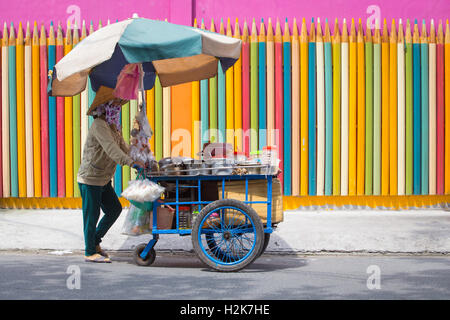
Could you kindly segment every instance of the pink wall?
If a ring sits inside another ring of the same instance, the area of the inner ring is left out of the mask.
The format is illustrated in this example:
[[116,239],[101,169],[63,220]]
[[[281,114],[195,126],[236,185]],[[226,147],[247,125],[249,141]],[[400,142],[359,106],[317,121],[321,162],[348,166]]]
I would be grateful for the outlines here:
[[121,20],[131,16],[135,12],[144,17],[156,19],[167,19],[172,22],[191,25],[192,17],[204,18],[208,28],[212,17],[218,25],[220,18],[230,18],[234,21],[237,17],[242,24],[245,18],[249,22],[253,17],[258,20],[279,17],[282,21],[287,17],[291,23],[293,17],[300,19],[304,16],[309,22],[312,17],[327,18],[331,20],[335,18],[360,18],[373,20],[377,18],[390,20],[394,18],[428,19],[433,18],[437,20],[450,18],[450,0],[305,0],[301,1],[297,0],[8,0],[1,0],[0,5],[0,21],[17,25],[19,21],[35,21],[48,25],[52,19],[56,24],[59,20],[65,25],[69,19],[73,25],[74,21],[93,20],[96,24],[100,18],[104,24],[109,19],[113,22],[117,19]]
[[197,0],[194,14],[199,18],[204,18],[206,26],[209,26],[211,17],[216,21],[217,19],[230,17],[234,20],[237,17],[241,22],[245,19],[250,22],[252,18],[267,20],[270,16],[273,19],[279,17],[282,22],[287,17],[290,23],[294,17],[298,20],[305,17],[308,22],[314,17],[327,18],[332,21],[337,17],[341,22],[343,18],[351,19],[352,18],[365,20],[370,19],[374,24],[375,18],[388,19],[388,26],[393,18],[406,20],[407,18],[420,20],[427,19],[427,25],[432,17],[435,20],[450,18],[450,0],[329,0],[269,0],[265,1],[257,0],[241,0],[223,1]]

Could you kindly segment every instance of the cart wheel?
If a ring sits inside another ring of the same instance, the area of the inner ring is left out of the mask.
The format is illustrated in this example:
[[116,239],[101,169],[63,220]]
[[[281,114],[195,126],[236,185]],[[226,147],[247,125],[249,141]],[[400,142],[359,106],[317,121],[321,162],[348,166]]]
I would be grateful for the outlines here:
[[140,255],[144,250],[146,248],[147,244],[144,243],[137,246],[134,252],[133,257],[136,264],[140,266],[149,266],[155,261],[156,255],[154,248],[151,249],[148,253],[146,258],[142,259]]
[[264,231],[262,223],[258,215],[252,208],[240,201],[229,199],[223,199],[211,203],[202,209],[192,228],[192,239],[193,247],[202,262],[215,269],[221,271],[237,271],[247,266],[251,263],[258,257],[263,245],[264,237]]
[[[217,245],[213,235],[208,233],[204,235],[208,246],[211,251],[217,258],[222,259],[225,257],[225,254]],[[265,251],[270,241],[270,233],[264,233],[264,238],[263,245],[260,252],[257,257],[257,258],[261,256]]]
[[272,234],[268,233],[265,233],[264,236],[263,247],[262,245],[261,250],[258,256],[258,257],[262,255],[265,251],[268,245],[270,240],[270,235]]

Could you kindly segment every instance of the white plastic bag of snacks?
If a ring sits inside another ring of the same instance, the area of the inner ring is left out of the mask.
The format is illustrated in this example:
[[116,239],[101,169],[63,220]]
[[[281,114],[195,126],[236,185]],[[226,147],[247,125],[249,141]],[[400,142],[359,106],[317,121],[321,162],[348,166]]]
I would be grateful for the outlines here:
[[131,201],[142,202],[152,202],[158,199],[165,190],[165,188],[161,186],[154,182],[147,179],[137,178],[139,179],[130,181],[128,187],[122,192],[122,196]]

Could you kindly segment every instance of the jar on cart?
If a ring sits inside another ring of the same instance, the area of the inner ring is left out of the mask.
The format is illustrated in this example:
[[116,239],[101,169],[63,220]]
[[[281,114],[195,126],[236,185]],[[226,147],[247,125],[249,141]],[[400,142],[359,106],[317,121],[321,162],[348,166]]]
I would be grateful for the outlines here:
[[264,146],[263,149],[261,156],[261,164],[266,166],[262,168],[261,173],[264,174],[269,174],[273,175],[277,173],[280,160],[279,160],[278,156],[278,152],[276,146]]

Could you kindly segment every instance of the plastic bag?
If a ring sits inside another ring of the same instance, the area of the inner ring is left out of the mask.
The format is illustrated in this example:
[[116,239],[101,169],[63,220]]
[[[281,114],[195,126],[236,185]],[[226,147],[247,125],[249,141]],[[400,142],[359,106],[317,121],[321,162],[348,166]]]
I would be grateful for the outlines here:
[[154,182],[147,179],[139,179],[130,181],[128,187],[122,192],[122,196],[129,200],[132,200],[138,202],[152,202],[161,197],[161,193],[165,191],[165,188],[161,186]]
[[150,149],[149,140],[153,133],[148,122],[148,119],[142,107],[140,112],[136,115],[131,133],[130,150],[130,156],[133,160],[142,162],[148,166],[155,161],[154,157]]
[[133,63],[125,65],[118,76],[116,86],[113,92],[114,96],[124,99],[129,100],[138,99],[138,93],[140,78],[140,71],[139,64]]
[[124,223],[122,233],[127,235],[131,235],[135,236],[147,233],[151,233],[150,218],[149,211],[140,209],[134,206],[135,205],[130,205]]

